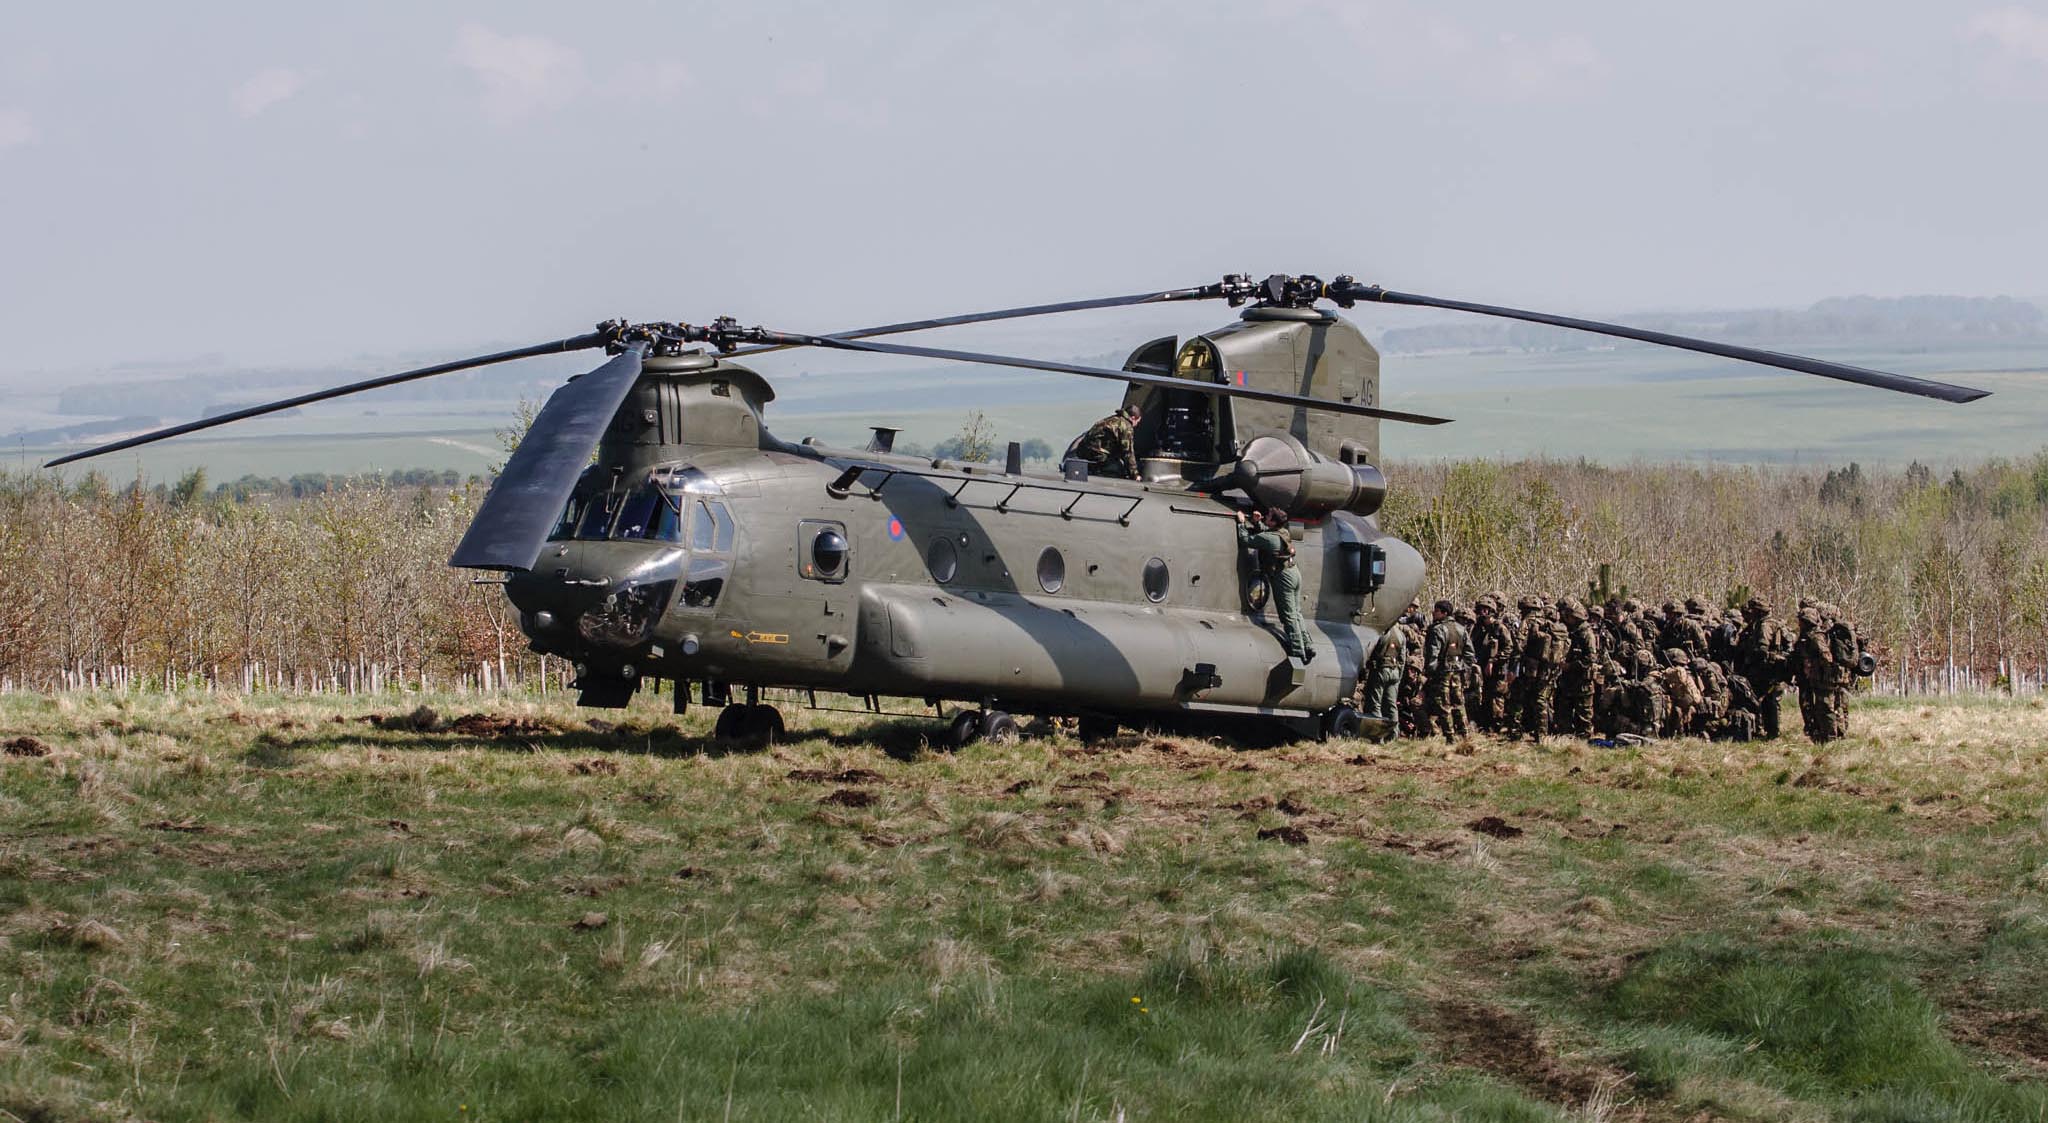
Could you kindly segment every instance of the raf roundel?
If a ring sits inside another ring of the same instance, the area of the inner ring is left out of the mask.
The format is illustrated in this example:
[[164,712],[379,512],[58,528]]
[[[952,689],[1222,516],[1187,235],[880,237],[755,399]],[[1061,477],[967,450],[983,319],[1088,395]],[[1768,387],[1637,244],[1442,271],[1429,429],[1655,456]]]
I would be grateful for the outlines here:
[[899,517],[892,516],[887,522],[887,531],[891,541],[902,541],[906,536],[906,531]]

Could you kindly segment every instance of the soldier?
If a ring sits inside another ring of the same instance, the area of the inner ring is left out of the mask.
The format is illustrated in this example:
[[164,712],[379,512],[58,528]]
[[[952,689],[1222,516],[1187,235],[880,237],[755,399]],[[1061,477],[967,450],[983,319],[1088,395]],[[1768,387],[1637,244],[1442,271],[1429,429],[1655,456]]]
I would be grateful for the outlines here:
[[[1412,737],[1424,736],[1427,727],[1425,717],[1426,676],[1423,643],[1419,642],[1411,647],[1400,688],[1399,703],[1402,716],[1402,728],[1405,734]],[[1426,629],[1415,629],[1417,635],[1423,635]]]
[[1424,649],[1425,700],[1421,735],[1426,736],[1439,728],[1447,741],[1467,735],[1467,726],[1462,677],[1469,640],[1465,628],[1455,619],[1453,602],[1446,599],[1435,602]]
[[1729,704],[1720,739],[1747,742],[1758,738],[1760,730],[1760,699],[1749,680],[1743,675],[1735,674],[1728,677]]
[[1545,604],[1540,597],[1525,596],[1517,603],[1522,617],[1511,717],[1514,737],[1525,735],[1538,742],[1548,733],[1557,674],[1563,653],[1544,614]]
[[1770,606],[1760,598],[1750,597],[1742,607],[1743,624],[1734,644],[1734,672],[1745,680],[1755,696],[1757,733],[1765,740],[1774,739],[1779,736],[1781,695],[1791,673],[1791,638],[1780,624],[1769,619]]
[[1560,730],[1577,737],[1589,737],[1595,730],[1595,701],[1599,684],[1599,669],[1604,659],[1599,628],[1590,618],[1584,606],[1575,597],[1566,597],[1557,602],[1558,613],[1567,631],[1567,644],[1556,693],[1556,723]]
[[1094,424],[1074,443],[1069,453],[1070,458],[1087,461],[1091,475],[1129,479],[1139,479],[1139,469],[1135,452],[1135,426],[1141,415],[1139,404],[1131,403]]
[[1693,714],[1691,732],[1696,736],[1708,739],[1717,739],[1725,722],[1730,700],[1730,692],[1727,676],[1717,663],[1705,657],[1695,657],[1691,664],[1692,674],[1699,684],[1701,699]]
[[1620,619],[1616,629],[1618,649],[1617,654],[1630,679],[1643,679],[1657,667],[1656,644],[1657,631],[1653,622],[1645,617],[1643,604],[1632,598],[1622,601]]
[[1385,721],[1397,736],[1401,722],[1399,691],[1411,649],[1415,646],[1415,638],[1404,622],[1396,619],[1380,637],[1369,655],[1363,679],[1365,683],[1364,714]]
[[1832,645],[1820,611],[1814,607],[1804,607],[1798,614],[1799,632],[1795,645],[1795,681],[1798,687],[1805,730],[1811,740],[1819,744],[1834,739],[1846,725],[1844,684],[1838,685],[1840,679]]
[[1697,619],[1686,615],[1678,603],[1667,600],[1662,607],[1664,623],[1658,639],[1659,647],[1667,652],[1673,648],[1684,652],[1688,666],[1693,656],[1704,656],[1708,654],[1708,640],[1703,628]]
[[1287,533],[1287,515],[1277,507],[1268,509],[1256,522],[1237,511],[1239,543],[1255,551],[1269,590],[1270,602],[1279,614],[1288,656],[1304,665],[1314,660],[1316,654],[1302,616],[1300,600],[1300,576],[1295,564],[1293,543]]
[[1474,610],[1459,605],[1451,616],[1464,629],[1467,641],[1460,662],[1460,691],[1468,724],[1476,723],[1475,714],[1480,704],[1481,679],[1471,651],[1471,637],[1476,626],[1476,615]]
[[1513,631],[1501,618],[1505,602],[1488,593],[1475,604],[1475,624],[1470,634],[1471,654],[1479,676],[1481,688],[1479,705],[1473,717],[1476,725],[1487,733],[1504,732],[1508,689],[1515,652]]
[[1673,648],[1665,651],[1661,657],[1664,664],[1655,674],[1665,696],[1667,704],[1662,727],[1663,736],[1670,737],[1683,735],[1692,725],[1695,712],[1702,700],[1700,683],[1691,670],[1690,660],[1682,650]]

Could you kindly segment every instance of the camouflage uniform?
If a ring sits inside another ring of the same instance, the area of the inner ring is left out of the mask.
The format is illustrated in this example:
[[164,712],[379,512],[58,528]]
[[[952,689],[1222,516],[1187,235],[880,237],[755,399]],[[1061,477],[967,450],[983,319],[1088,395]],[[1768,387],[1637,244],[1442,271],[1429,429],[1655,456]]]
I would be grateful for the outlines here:
[[1694,711],[1690,732],[1699,737],[1713,739],[1720,735],[1728,711],[1730,694],[1727,676],[1717,663],[1702,656],[1692,660],[1691,669],[1700,687],[1701,701]]
[[1492,733],[1503,731],[1506,714],[1508,687],[1515,653],[1515,632],[1502,618],[1504,602],[1496,600],[1489,594],[1478,602],[1475,625],[1470,634],[1470,651],[1481,682],[1480,700],[1473,720],[1481,730]]
[[1666,698],[1667,705],[1662,724],[1662,734],[1667,737],[1681,736],[1686,733],[1693,723],[1695,712],[1702,700],[1701,685],[1691,669],[1690,661],[1679,649],[1669,649],[1664,654],[1665,665],[1654,674]]
[[1688,666],[1692,657],[1705,657],[1708,653],[1708,636],[1698,619],[1685,615],[1676,602],[1666,602],[1663,606],[1665,619],[1657,641],[1660,649],[1667,652],[1674,649],[1681,651],[1685,654]]
[[1070,452],[1071,457],[1087,461],[1092,475],[1114,478],[1139,479],[1139,469],[1135,453],[1135,433],[1133,420],[1124,412],[1119,411],[1095,423],[1075,443]]
[[1746,680],[1756,699],[1756,721],[1758,733],[1763,739],[1775,739],[1780,733],[1780,708],[1783,689],[1791,674],[1791,638],[1782,626],[1769,619],[1770,607],[1761,599],[1752,597],[1743,606],[1744,623],[1734,643],[1734,672]]
[[1315,653],[1301,610],[1301,585],[1299,573],[1294,561],[1294,547],[1283,525],[1256,531],[1248,521],[1240,520],[1238,530],[1240,547],[1251,547],[1256,552],[1260,569],[1266,579],[1272,606],[1280,617],[1285,647],[1290,657],[1305,663],[1313,660]]
[[1463,673],[1469,640],[1465,629],[1450,613],[1447,602],[1439,602],[1434,614],[1435,618],[1427,634],[1424,653],[1424,671],[1426,678],[1422,736],[1440,730],[1447,741],[1468,733],[1463,686]]
[[1399,692],[1409,653],[1416,641],[1405,624],[1397,619],[1382,635],[1370,654],[1363,678],[1366,684],[1363,710],[1366,715],[1384,720],[1398,733],[1400,722]]
[[1525,596],[1519,603],[1522,619],[1517,657],[1518,668],[1511,707],[1512,727],[1516,736],[1526,735],[1539,741],[1548,733],[1556,681],[1564,646],[1558,643],[1541,599]]
[[1588,616],[1584,607],[1574,598],[1566,597],[1558,603],[1558,609],[1568,636],[1564,660],[1557,686],[1555,724],[1559,731],[1580,737],[1590,736],[1595,731],[1595,702],[1599,685],[1599,670],[1604,660],[1600,629]]
[[1846,732],[1846,682],[1835,658],[1827,628],[1817,608],[1802,608],[1799,614],[1799,634],[1795,643],[1796,677],[1806,735],[1817,744],[1831,740]]

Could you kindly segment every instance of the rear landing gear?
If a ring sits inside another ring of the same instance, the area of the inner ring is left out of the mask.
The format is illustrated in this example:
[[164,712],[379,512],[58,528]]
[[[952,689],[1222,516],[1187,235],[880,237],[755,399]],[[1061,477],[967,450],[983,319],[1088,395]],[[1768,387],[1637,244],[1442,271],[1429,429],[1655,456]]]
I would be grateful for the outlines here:
[[773,744],[782,741],[786,729],[779,711],[772,704],[730,704],[722,709],[714,727],[713,736],[719,739],[754,744]]
[[949,723],[946,741],[952,747],[958,750],[983,739],[997,744],[1013,744],[1020,738],[1020,728],[1014,716],[1002,710],[963,710],[956,713]]

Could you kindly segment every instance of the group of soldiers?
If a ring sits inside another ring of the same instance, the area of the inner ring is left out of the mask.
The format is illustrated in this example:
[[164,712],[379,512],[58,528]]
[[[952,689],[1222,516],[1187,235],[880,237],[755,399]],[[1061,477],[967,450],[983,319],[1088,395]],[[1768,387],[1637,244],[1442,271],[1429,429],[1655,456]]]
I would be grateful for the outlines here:
[[1651,609],[1633,598],[1588,605],[1575,597],[1523,596],[1511,606],[1503,593],[1488,593],[1469,608],[1439,599],[1425,620],[1419,600],[1379,638],[1360,673],[1361,711],[1408,736],[1459,738],[1475,731],[1509,737],[1650,738],[1688,736],[1725,740],[1773,739],[1780,734],[1780,699],[1788,686],[1796,689],[1806,736],[1818,743],[1847,733],[1846,696],[1856,674],[1869,674],[1873,664],[1853,624],[1832,604],[1802,598],[1793,629],[1772,618],[1770,605],[1754,596],[1724,614],[1697,597]]

